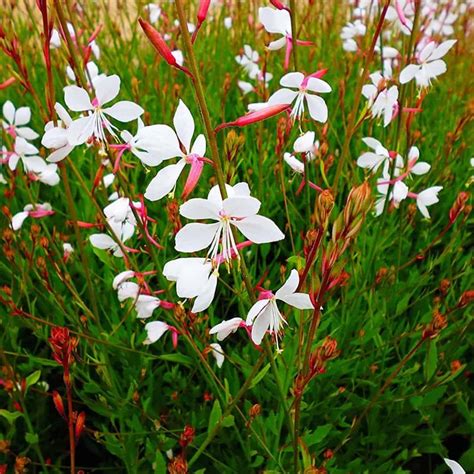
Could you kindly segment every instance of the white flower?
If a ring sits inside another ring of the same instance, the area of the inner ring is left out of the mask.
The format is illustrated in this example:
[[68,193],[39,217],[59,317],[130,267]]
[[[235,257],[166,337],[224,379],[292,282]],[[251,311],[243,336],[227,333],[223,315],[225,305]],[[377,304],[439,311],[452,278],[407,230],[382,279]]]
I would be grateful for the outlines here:
[[[296,292],[299,284],[299,276],[297,270],[292,270],[290,276],[284,284],[275,294],[268,292],[268,297],[264,294],[264,298],[260,299],[253,305],[248,314],[246,322],[247,326],[252,326],[251,337],[256,346],[260,344],[267,330],[271,332],[277,337],[283,323],[286,323],[277,306],[277,300],[282,301],[289,305],[299,309],[313,309],[314,307],[308,294]],[[277,338],[277,346],[278,344],[278,337]]]
[[169,325],[161,321],[153,321],[145,325],[145,329],[147,333],[147,338],[144,342],[144,344],[148,345],[153,343],[157,341],[165,334],[168,329],[169,331]]
[[55,29],[53,29],[51,35],[50,43],[50,47],[53,49],[56,49],[60,47],[61,43],[61,38],[59,32]]
[[14,231],[19,230],[22,226],[27,217],[41,218],[45,216],[54,214],[51,205],[48,203],[44,203],[42,204],[27,204],[24,208],[24,210],[16,214],[12,217],[12,221],[9,227]]
[[251,196],[247,183],[240,183],[232,187],[226,185],[228,197],[223,200],[217,185],[212,188],[207,199],[198,198],[189,200],[180,207],[180,214],[189,219],[210,219],[217,222],[211,224],[203,223],[193,223],[185,225],[176,235],[175,250],[183,252],[195,252],[209,247],[208,254],[215,261],[220,245],[222,249],[222,257],[224,261],[228,261],[238,254],[232,230],[232,226],[236,227],[247,239],[257,244],[277,241],[283,239],[284,235],[270,219],[257,214],[261,204],[259,200]]
[[144,6],[145,10],[147,10],[149,15],[150,23],[154,23],[160,18],[161,14],[161,9],[158,5],[151,3]]
[[103,106],[114,99],[119,93],[120,87],[120,79],[118,75],[106,76],[101,75],[92,80],[96,97],[91,101],[88,92],[84,89],[74,85],[64,87],[64,95],[66,104],[70,110],[77,112],[87,112],[87,115],[73,121],[68,128],[68,140],[71,145],[77,145],[86,142],[89,138],[93,137],[100,141],[106,142],[104,127],[111,134],[115,136],[114,127],[107,118],[107,115],[121,122],[128,122],[137,119],[144,111],[140,106],[130,101],[120,101],[109,107],[104,108]]
[[444,188],[441,186],[433,186],[417,194],[416,201],[417,206],[420,211],[424,217],[429,218],[431,217],[428,211],[427,207],[436,203],[439,202],[438,193]]
[[239,80],[238,83],[239,88],[241,89],[244,94],[245,95],[253,91],[254,90],[254,86],[251,83]]
[[214,268],[212,262],[204,258],[192,257],[190,258],[181,258],[170,261],[166,263],[163,269],[163,275],[170,281],[176,282],[176,289],[177,293],[180,298],[196,298],[191,311],[197,313],[206,310],[210,305],[214,298],[216,290],[218,278],[218,269]]
[[348,52],[356,52],[358,48],[357,41],[353,38],[364,36],[366,32],[366,26],[359,19],[354,22],[348,22],[342,29],[340,36],[343,41],[343,49]]
[[273,41],[268,45],[268,49],[273,50],[277,50],[283,48],[287,43],[287,41],[292,39],[291,18],[289,12],[285,10],[274,9],[270,7],[261,7],[259,10],[259,20],[263,25],[267,32],[282,35],[280,39]]
[[236,332],[238,328],[245,324],[243,320],[238,317],[223,321],[210,329],[209,334],[214,335],[212,334],[217,334],[217,340],[222,341],[231,334]]
[[31,120],[31,111],[29,107],[21,107],[17,109],[11,101],[7,100],[3,106],[3,114],[5,121],[1,122],[5,131],[15,137],[17,135],[27,140],[35,140],[39,135],[29,127],[24,126]]
[[171,53],[179,66],[183,66],[184,62],[184,58],[183,54],[181,50],[175,50],[171,52]]
[[[123,253],[121,247],[114,239],[107,234],[103,233],[93,234],[88,238],[93,246],[99,249],[106,250],[113,252],[113,255],[117,257],[123,257]],[[135,226],[128,222],[122,223],[116,220],[113,217],[106,220],[107,221],[117,239],[123,243],[132,237],[135,231]]]
[[[362,140],[366,145],[374,150],[374,152],[365,152],[357,159],[357,166],[368,169],[375,173],[382,164],[384,164],[383,170],[384,174],[388,173],[391,161],[389,151],[376,139],[369,137],[362,138]],[[398,153],[396,159],[396,167],[394,176],[398,176],[404,164],[403,159]]]
[[[375,213],[377,217],[382,214],[387,196],[388,191],[390,187],[389,180],[390,182],[390,176],[388,171],[383,173],[382,178],[378,179],[377,183],[377,190],[381,195],[376,202],[375,209]],[[408,195],[409,190],[407,185],[401,180],[394,182],[388,199],[392,201],[395,207],[398,207],[401,201],[405,199]]]
[[216,360],[216,361],[218,368],[221,368],[225,359],[225,356],[222,347],[217,343],[211,343],[210,346],[212,350],[212,354]]
[[466,474],[466,472],[458,462],[445,458],[444,459],[444,460],[448,467],[451,469],[452,473],[453,474]]
[[37,164],[43,161],[38,155],[39,151],[37,148],[28,142],[24,138],[17,136],[15,140],[13,152],[9,156],[8,164],[9,168],[13,171],[15,170],[20,159],[27,170],[29,166],[34,166],[35,162]]
[[236,62],[250,75],[253,79],[259,71],[258,61],[259,59],[259,55],[257,51],[253,51],[251,47],[247,43],[244,47],[244,54],[236,56],[235,57]]
[[304,172],[304,166],[303,162],[302,162],[295,157],[289,153],[284,153],[284,161],[290,166],[292,170],[299,174],[303,174]]
[[447,68],[446,64],[441,58],[445,56],[449,50],[453,47],[457,40],[448,40],[438,45],[433,41],[430,42],[422,49],[417,58],[418,64],[410,64],[403,69],[400,74],[400,83],[405,84],[415,78],[416,82],[419,87],[427,87],[431,84],[431,80],[446,72]]
[[[328,93],[332,90],[329,84],[322,80],[314,77],[305,77],[301,72],[294,72],[284,75],[280,81],[280,85],[285,87],[277,91],[269,98],[268,105],[285,104],[293,104],[292,109],[291,116],[299,120],[305,111],[305,100],[308,107],[310,116],[315,120],[322,123],[326,123],[328,116],[328,110],[325,101],[320,97],[312,93]],[[296,88],[296,91],[286,87]]]
[[224,20],[224,24],[225,28],[229,30],[230,29],[232,28],[232,18],[230,17],[225,17]]
[[55,186],[60,182],[60,178],[57,170],[58,168],[56,164],[47,164],[42,158],[38,157],[38,159],[26,161],[25,171],[27,171],[30,178],[37,180],[41,182],[50,186]]
[[58,103],[55,104],[55,109],[60,119],[55,127],[52,121],[47,123],[45,127],[45,133],[42,138],[41,143],[44,147],[55,150],[47,157],[47,161],[55,163],[60,161],[67,157],[74,147],[74,145],[70,145],[68,138],[68,134],[67,129],[72,122],[71,117],[62,105]]
[[144,127],[137,132],[135,143],[136,147],[148,149],[154,155],[148,157],[147,161],[140,157],[144,163],[150,166],[158,166],[162,161],[177,157],[181,158],[178,162],[161,169],[148,185],[144,196],[149,200],[155,201],[163,198],[175,188],[177,180],[187,164],[191,164],[191,172],[185,187],[185,192],[189,192],[196,184],[202,170],[204,156],[206,152],[206,141],[203,134],[198,135],[191,147],[191,142],[194,134],[195,124],[191,113],[185,104],[180,100],[173,121],[176,132],[167,125],[155,125]]
[[135,309],[137,312],[137,317],[141,319],[146,319],[152,316],[154,310],[160,306],[160,299],[151,295],[141,294],[136,297],[135,303]]

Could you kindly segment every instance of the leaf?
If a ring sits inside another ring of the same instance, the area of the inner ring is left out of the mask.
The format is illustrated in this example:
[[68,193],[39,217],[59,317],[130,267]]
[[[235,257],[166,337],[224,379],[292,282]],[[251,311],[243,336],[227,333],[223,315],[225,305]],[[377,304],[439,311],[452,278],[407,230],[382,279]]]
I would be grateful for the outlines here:
[[159,358],[166,361],[179,363],[185,365],[191,368],[194,364],[191,358],[182,354],[177,353],[175,354],[170,354],[160,355]]
[[41,376],[41,370],[37,370],[34,372],[26,377],[26,388],[28,388],[31,386],[35,385],[39,380]]
[[10,412],[4,409],[0,409],[0,416],[2,416],[8,420],[10,424],[13,424],[16,419],[23,416],[23,414],[22,413],[18,411],[14,412]]
[[167,467],[166,462],[163,456],[160,451],[157,451],[155,456],[154,465],[154,474],[166,474],[167,472]]
[[215,400],[210,415],[208,429],[209,434],[218,423],[222,416],[222,410],[220,406],[219,400]]
[[426,381],[428,381],[432,378],[436,371],[438,359],[437,347],[436,346],[436,341],[432,340],[429,343],[429,344],[425,362],[424,373]]
[[268,363],[254,378],[250,384],[249,387],[249,389],[251,389],[257,385],[263,378],[266,374],[270,368],[270,364]]
[[34,433],[31,433],[27,432],[25,436],[25,439],[27,443],[32,444],[36,444],[39,442],[39,438],[38,434]]
[[318,426],[311,438],[314,443],[319,443],[328,435],[332,428],[332,424],[328,424],[324,425]]
[[290,265],[291,268],[295,268],[299,271],[303,269],[305,267],[306,261],[303,257],[294,255],[288,258],[287,261]]
[[227,416],[223,418],[222,425],[224,427],[230,427],[234,425],[234,422],[235,420],[233,415],[227,415]]

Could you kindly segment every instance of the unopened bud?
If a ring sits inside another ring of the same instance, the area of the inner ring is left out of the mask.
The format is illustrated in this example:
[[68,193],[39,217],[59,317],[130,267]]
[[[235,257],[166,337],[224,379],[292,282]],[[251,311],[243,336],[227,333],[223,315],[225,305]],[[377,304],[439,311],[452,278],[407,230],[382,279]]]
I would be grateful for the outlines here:
[[61,416],[61,417],[66,418],[65,413],[64,404],[61,396],[57,391],[53,391],[52,398],[56,409]]
[[85,412],[81,412],[77,417],[76,423],[75,426],[75,437],[76,443],[77,443],[85,427],[85,424],[86,416]]
[[474,290],[466,290],[461,296],[458,302],[457,307],[459,308],[463,308],[467,306],[474,301]]
[[452,223],[456,222],[455,221],[463,211],[465,207],[466,202],[468,201],[469,197],[470,196],[468,192],[460,192],[457,197],[454,203],[449,212],[449,221]]
[[334,197],[331,191],[328,189],[321,192],[318,197],[316,207],[316,216],[315,214],[316,221],[321,227],[326,228],[327,226],[329,217],[334,207]]

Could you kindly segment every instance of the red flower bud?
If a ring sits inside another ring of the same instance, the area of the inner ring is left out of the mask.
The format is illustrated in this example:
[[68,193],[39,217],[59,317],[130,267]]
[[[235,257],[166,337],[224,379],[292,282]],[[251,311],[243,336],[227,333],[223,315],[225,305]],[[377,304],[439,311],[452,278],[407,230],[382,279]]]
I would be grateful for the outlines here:
[[77,418],[75,426],[75,437],[76,443],[77,443],[84,429],[85,425],[86,416],[85,412],[81,412],[77,417]]
[[64,418],[66,418],[65,412],[64,405],[61,395],[56,391],[53,391],[52,398],[53,396],[53,400],[55,407],[60,415]]

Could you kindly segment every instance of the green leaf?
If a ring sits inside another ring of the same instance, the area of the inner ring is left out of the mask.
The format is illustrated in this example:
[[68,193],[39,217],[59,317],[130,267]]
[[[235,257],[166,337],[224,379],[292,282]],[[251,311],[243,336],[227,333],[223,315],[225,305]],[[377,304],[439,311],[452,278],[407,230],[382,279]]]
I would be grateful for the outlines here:
[[8,420],[10,424],[13,424],[17,418],[21,417],[24,415],[22,413],[18,411],[14,412],[10,412],[4,409],[0,409],[0,415]]
[[306,261],[303,257],[299,256],[292,256],[287,259],[287,261],[290,265],[292,268],[296,268],[299,271],[303,269],[305,267]]
[[222,416],[222,410],[220,406],[219,400],[215,400],[215,401],[212,408],[209,420],[208,430],[209,434],[212,430],[218,423]]
[[230,427],[234,425],[234,416],[232,415],[227,415],[227,416],[223,418],[222,425],[224,427]]
[[34,433],[30,433],[28,431],[25,435],[25,439],[27,443],[32,444],[36,444],[39,442],[39,438],[38,434]]
[[155,457],[154,463],[153,464],[154,470],[154,474],[166,474],[167,472],[167,467],[166,462],[163,456],[160,451],[157,451]]
[[41,370],[37,370],[34,372],[26,377],[26,387],[28,388],[31,386],[35,385],[39,380],[41,376]]
[[159,358],[166,361],[178,363],[185,365],[189,367],[193,367],[194,364],[192,359],[189,357],[182,354],[177,353],[175,354],[170,354],[160,355]]
[[249,389],[251,389],[257,385],[263,378],[266,374],[270,368],[270,364],[268,363],[254,378],[249,386]]
[[328,435],[332,428],[332,424],[328,424],[324,425],[318,426],[311,438],[314,443],[319,443]]
[[428,381],[432,378],[436,371],[438,360],[438,356],[436,344],[436,341],[432,340],[429,343],[429,344],[425,362],[424,373],[426,381]]

